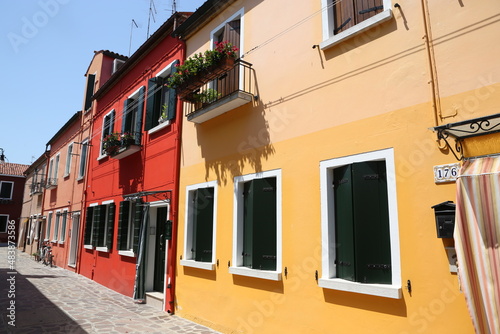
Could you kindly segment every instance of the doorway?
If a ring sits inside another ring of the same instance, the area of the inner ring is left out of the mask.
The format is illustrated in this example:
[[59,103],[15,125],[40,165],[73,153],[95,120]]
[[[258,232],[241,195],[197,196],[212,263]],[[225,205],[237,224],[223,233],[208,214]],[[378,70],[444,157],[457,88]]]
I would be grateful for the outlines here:
[[77,254],[78,244],[78,234],[80,223],[80,213],[75,213],[72,217],[72,222],[70,234],[70,244],[68,262],[68,266],[75,267],[76,265]]

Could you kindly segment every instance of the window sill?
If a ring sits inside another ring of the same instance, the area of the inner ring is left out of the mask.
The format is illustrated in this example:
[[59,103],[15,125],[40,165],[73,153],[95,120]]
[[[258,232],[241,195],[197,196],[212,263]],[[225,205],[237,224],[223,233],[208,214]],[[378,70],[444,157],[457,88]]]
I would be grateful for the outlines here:
[[86,249],[93,250],[93,246],[91,245],[84,245],[85,250]]
[[229,273],[238,275],[251,277],[264,279],[277,281],[281,281],[281,272],[273,271],[260,270],[252,269],[244,267],[230,267],[229,269]]
[[55,244],[59,241],[55,240],[51,240],[50,242],[54,244]]
[[102,154],[97,157],[97,161],[103,160],[104,159],[108,157],[108,155]]
[[136,256],[134,252],[132,251],[120,250],[119,249],[118,254],[123,256],[134,257]]
[[64,244],[64,240],[62,241],[58,241],[58,244]]
[[334,278],[327,279],[321,278],[318,283],[319,287],[330,289],[351,292],[383,297],[397,299],[402,299],[401,287],[393,285],[379,284],[367,284],[355,282],[347,281],[342,279]]
[[391,9],[387,9],[382,12],[344,31],[332,36],[320,43],[321,50],[327,49],[343,41],[351,38],[369,29],[378,24],[380,24],[392,18],[393,14]]
[[106,247],[96,247],[96,250],[99,252],[109,252],[109,249]]
[[159,131],[164,128],[171,124],[170,121],[171,120],[168,120],[154,127],[149,130],[148,129],[148,134],[152,134]]
[[215,270],[215,266],[214,263],[208,262],[203,262],[192,260],[181,260],[180,263],[183,266],[190,267],[207,270]]

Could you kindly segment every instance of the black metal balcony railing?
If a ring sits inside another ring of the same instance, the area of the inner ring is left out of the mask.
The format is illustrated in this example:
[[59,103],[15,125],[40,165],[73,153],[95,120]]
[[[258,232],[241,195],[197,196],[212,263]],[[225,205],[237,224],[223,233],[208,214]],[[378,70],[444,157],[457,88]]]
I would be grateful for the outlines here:
[[50,189],[51,188],[57,187],[57,178],[48,178],[46,184],[46,188]]
[[32,184],[31,187],[31,195],[43,193],[43,189],[45,188],[45,182],[41,181],[43,182],[37,182]]
[[182,98],[186,102],[185,111],[185,116],[191,121],[199,123],[210,119],[230,110],[238,107],[251,101],[253,97],[254,85],[252,66],[251,64],[242,60],[237,60],[233,67],[224,72],[217,78],[202,84],[190,94]]
[[120,134],[120,140],[114,141],[116,142],[111,143],[104,148],[104,154],[108,155],[114,158],[119,159],[123,158],[127,156],[140,150],[141,138],[141,132],[127,132]]

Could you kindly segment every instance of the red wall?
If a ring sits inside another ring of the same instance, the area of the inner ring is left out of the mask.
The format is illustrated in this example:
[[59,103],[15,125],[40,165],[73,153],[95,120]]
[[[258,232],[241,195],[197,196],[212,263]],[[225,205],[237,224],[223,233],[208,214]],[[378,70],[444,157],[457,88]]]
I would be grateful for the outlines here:
[[[99,252],[95,250],[83,249],[81,253],[80,273],[116,291],[129,296],[133,294],[135,271],[135,257],[120,256],[116,249],[118,222],[118,207],[123,195],[137,192],[172,189],[170,218],[176,223],[177,219],[174,207],[176,208],[179,141],[179,132],[180,120],[183,116],[180,101],[178,105],[176,118],[170,125],[151,135],[142,131],[142,150],[120,160],[108,157],[98,160],[103,119],[113,108],[116,113],[114,132],[121,132],[121,118],[124,102],[129,96],[142,86],[147,90],[147,81],[176,59],[183,60],[183,47],[182,42],[169,36],[156,45],[155,49],[147,54],[121,79],[97,101],[92,134],[92,143],[89,160],[88,179],[85,194],[85,208],[94,203],[102,204],[103,201],[113,200],[116,206],[113,245],[109,253]],[[169,257],[175,261],[175,247],[171,247]],[[86,212],[83,212],[82,223],[82,235],[84,230]],[[143,125],[146,111],[146,96],[143,113]]]
[[8,235],[9,230],[8,228],[6,233],[0,233],[0,243],[6,243],[9,241],[13,241],[17,242],[17,236],[19,232],[19,227],[23,201],[23,195],[24,187],[26,180],[24,177],[16,177],[1,175],[0,180],[3,181],[14,182],[14,186],[12,196],[12,201],[8,201],[4,202],[0,201],[0,214],[9,215],[8,222],[15,220],[15,233],[16,239],[14,240],[8,238],[9,234]]

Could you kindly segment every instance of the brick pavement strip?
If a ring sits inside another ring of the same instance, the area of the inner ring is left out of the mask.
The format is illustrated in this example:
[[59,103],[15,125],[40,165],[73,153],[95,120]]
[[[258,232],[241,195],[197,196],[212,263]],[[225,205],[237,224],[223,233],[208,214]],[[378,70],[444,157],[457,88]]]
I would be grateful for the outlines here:
[[64,269],[58,268],[51,268],[35,261],[27,254],[16,250],[14,259],[11,249],[3,245],[0,249],[0,284],[2,288],[0,294],[0,333],[7,333],[122,333],[188,333],[209,334],[218,332],[174,315],[170,315],[145,304],[135,304],[132,298],[117,293],[87,278]]

